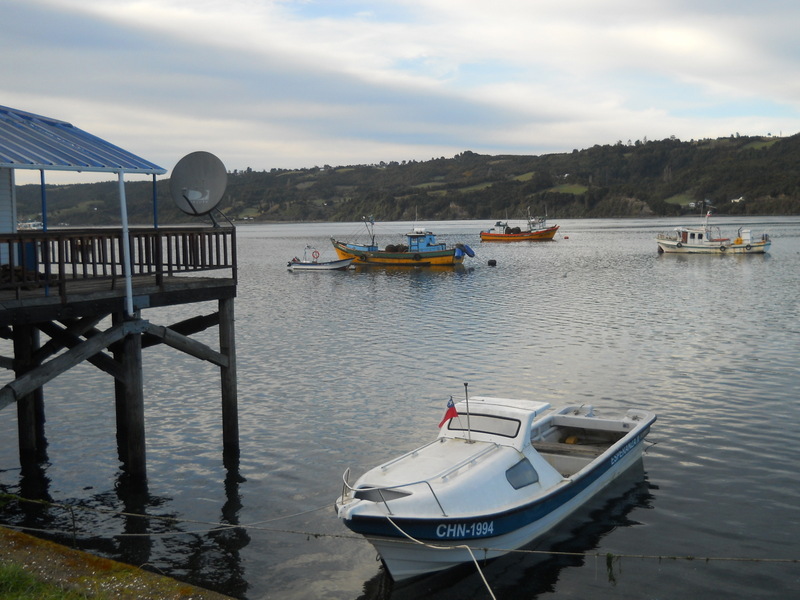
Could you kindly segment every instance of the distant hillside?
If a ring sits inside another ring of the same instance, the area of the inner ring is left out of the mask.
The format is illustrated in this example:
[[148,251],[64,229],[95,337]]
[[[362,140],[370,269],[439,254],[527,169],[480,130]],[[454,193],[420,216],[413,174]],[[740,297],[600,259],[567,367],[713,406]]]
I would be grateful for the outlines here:
[[[800,214],[800,134],[785,138],[732,136],[727,138],[685,142],[672,138],[659,141],[647,140],[594,147],[569,153],[532,156],[504,155],[492,156],[466,151],[451,158],[332,167],[327,165],[298,170],[236,171],[229,174],[228,187],[219,208],[232,220],[271,221],[355,221],[368,214],[382,221],[423,219],[430,220],[520,218],[529,206],[532,214],[547,214],[552,218],[662,216],[701,211],[705,200],[720,214],[774,215]],[[106,225],[119,223],[116,182],[47,187],[48,220],[51,225]],[[131,181],[125,185],[131,224],[152,224],[152,183]],[[17,188],[20,220],[38,218],[40,195],[39,185],[25,185]],[[191,222],[171,204],[168,180],[158,182],[159,222],[163,224]]]

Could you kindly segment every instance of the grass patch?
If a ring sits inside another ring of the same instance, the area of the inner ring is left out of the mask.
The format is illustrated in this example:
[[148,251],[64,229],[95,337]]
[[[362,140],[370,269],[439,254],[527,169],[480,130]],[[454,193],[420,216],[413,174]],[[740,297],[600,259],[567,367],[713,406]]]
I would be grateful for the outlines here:
[[694,197],[684,193],[682,194],[678,194],[668,198],[664,199],[665,203],[678,205],[682,206],[686,206],[690,203],[696,201]]
[[772,138],[770,139],[766,139],[749,143],[744,146],[743,145],[743,149],[754,149],[759,150],[767,148],[775,144],[780,138]]
[[470,186],[458,189],[459,192],[466,193],[482,190],[488,188],[492,186],[494,182],[486,182]]
[[533,172],[528,172],[514,177],[513,179],[517,181],[524,182],[530,181],[534,176],[536,173],[536,171],[531,171]]
[[562,184],[549,188],[548,191],[562,193],[566,194],[581,195],[585,194],[589,188],[587,186],[576,184]]
[[88,596],[84,594],[63,589],[57,585],[41,582],[17,565],[0,563],[0,600],[87,600]]

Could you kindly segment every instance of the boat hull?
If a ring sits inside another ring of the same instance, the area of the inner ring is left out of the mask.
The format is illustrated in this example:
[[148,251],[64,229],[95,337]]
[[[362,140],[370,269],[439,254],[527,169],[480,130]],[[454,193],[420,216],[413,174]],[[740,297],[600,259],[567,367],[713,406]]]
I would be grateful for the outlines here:
[[331,239],[333,246],[338,256],[342,259],[351,259],[357,265],[396,266],[409,266],[413,267],[434,266],[447,266],[463,264],[466,253],[455,248],[433,251],[407,252],[392,252],[360,248],[356,248],[343,242]]
[[349,268],[353,261],[353,259],[342,259],[338,260],[319,263],[315,262],[288,262],[287,269],[291,271],[310,271],[333,270],[345,270]]
[[480,234],[481,241],[513,242],[516,241],[548,241],[553,240],[560,226],[559,225],[545,229],[518,233],[504,233],[482,232]]
[[676,240],[667,240],[657,239],[658,248],[660,253],[693,254],[764,254],[770,249],[771,241],[764,241],[752,242],[748,244],[713,244],[709,243],[695,244],[686,243]]
[[[549,502],[560,502],[556,508],[545,512],[530,522],[499,536],[449,541],[434,539],[414,538],[430,545],[423,545],[405,538],[365,535],[366,539],[376,548],[393,579],[400,581],[451,568],[463,563],[471,562],[473,555],[476,560],[481,561],[499,557],[521,548],[544,535],[563,521],[622,474],[641,460],[642,449],[640,444],[638,450],[630,452],[606,471],[604,475],[588,482],[569,499],[562,502],[557,498],[550,498]],[[403,519],[393,519],[402,530],[406,524]],[[537,512],[537,507],[528,507],[530,511]]]

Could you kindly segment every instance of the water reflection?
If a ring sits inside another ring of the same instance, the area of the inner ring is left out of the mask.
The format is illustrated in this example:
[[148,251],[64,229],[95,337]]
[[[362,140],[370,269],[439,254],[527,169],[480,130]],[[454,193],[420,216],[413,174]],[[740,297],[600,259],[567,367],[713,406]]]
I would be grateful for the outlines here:
[[189,524],[176,512],[163,510],[173,502],[172,498],[150,494],[147,481],[131,477],[121,469],[114,488],[79,500],[62,499],[53,504],[46,464],[28,464],[21,472],[18,489],[8,486],[0,486],[0,492],[17,497],[3,505],[3,522],[70,547],[105,556],[161,574],[168,573],[191,584],[243,599],[248,589],[241,552],[250,543],[250,537],[244,528],[239,527],[239,514],[243,507],[240,486],[245,480],[240,474],[238,455],[226,452],[224,459],[226,474],[224,479],[225,503],[221,506],[219,522],[208,532],[205,524]]
[[[639,524],[629,516],[635,509],[652,508],[654,497],[641,460],[539,542],[535,541],[522,549],[536,554],[514,553],[483,563],[481,569],[494,595],[499,598],[518,597],[523,590],[526,598],[534,598],[541,594],[553,591],[563,569],[583,566],[588,558],[584,555],[598,550],[602,540],[607,534],[621,527],[629,527]],[[487,597],[485,586],[472,564],[464,564],[444,572],[416,579],[409,582],[394,583],[384,569],[364,584],[364,592],[357,600],[414,600],[420,598],[431,600],[454,600],[483,599]],[[625,576],[619,573],[607,572],[608,578]]]

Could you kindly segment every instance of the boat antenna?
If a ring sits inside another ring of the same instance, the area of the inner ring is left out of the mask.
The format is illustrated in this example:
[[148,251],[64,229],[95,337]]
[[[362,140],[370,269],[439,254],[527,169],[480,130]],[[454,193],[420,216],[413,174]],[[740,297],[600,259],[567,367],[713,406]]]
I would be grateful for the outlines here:
[[464,383],[465,391],[465,396],[467,412],[467,423],[468,439],[468,443],[472,443],[471,436],[470,417],[469,402],[468,387],[468,383],[466,382]]

